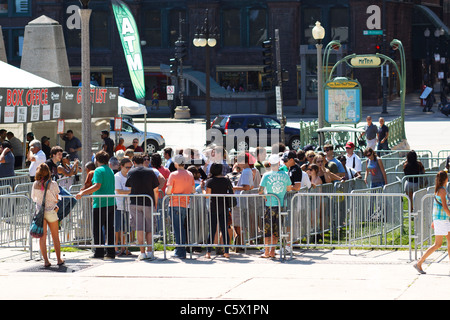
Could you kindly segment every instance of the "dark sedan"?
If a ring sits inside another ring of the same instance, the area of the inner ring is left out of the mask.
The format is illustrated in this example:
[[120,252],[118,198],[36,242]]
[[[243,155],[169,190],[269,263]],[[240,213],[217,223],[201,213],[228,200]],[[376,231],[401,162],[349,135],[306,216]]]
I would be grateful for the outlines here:
[[[216,117],[212,123],[212,128],[220,130],[222,132],[224,144],[226,141],[227,135],[234,134],[233,144],[232,146],[226,145],[227,149],[235,148],[237,150],[247,150],[249,146],[253,146],[252,137],[256,138],[258,144],[264,144],[268,146],[281,141],[281,126],[279,120],[275,117],[267,115],[251,114],[233,114],[231,115],[220,115]],[[297,150],[301,148],[300,141],[300,130],[295,128],[285,126],[285,144],[292,150]],[[265,137],[267,140],[263,141]]]

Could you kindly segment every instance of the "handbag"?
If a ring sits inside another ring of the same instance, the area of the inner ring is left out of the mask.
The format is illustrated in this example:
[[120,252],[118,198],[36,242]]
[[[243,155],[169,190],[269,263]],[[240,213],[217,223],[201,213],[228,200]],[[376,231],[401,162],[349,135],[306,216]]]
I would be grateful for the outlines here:
[[34,238],[42,238],[44,231],[43,226],[44,222],[45,202],[47,189],[49,184],[51,180],[48,180],[47,185],[46,183],[43,199],[42,204],[38,212],[34,215],[30,228],[30,235]]

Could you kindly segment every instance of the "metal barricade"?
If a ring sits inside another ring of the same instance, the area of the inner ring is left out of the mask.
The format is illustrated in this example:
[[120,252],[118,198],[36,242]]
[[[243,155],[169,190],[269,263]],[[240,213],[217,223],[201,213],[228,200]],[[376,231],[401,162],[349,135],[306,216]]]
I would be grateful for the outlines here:
[[[62,247],[92,248],[97,254],[99,248],[101,253],[105,251],[107,256],[114,255],[116,251],[126,251],[125,249],[132,247],[138,247],[146,249],[149,252],[154,251],[154,245],[153,236],[156,231],[156,213],[153,200],[149,195],[91,195],[89,196],[84,196],[77,201],[76,205],[72,207],[67,207],[70,211],[61,222],[60,234],[61,244]],[[118,198],[130,203],[122,210],[116,210],[116,202]],[[71,196],[64,196],[61,198],[71,198]]]
[[30,182],[30,178],[28,174],[20,174],[18,175],[13,176],[9,177],[6,177],[0,178],[0,186],[8,186],[9,184],[14,191],[15,186],[19,184],[28,183]]
[[414,230],[415,232],[413,237],[416,241],[415,242],[415,259],[417,259],[417,252],[419,248],[423,256],[423,249],[427,246],[431,246],[433,243],[433,236],[434,234],[432,226],[433,221],[432,217],[434,194],[423,194],[420,200],[419,210],[414,213]]
[[29,248],[31,253],[31,247],[32,243],[29,231],[30,226],[34,212],[34,206],[30,198],[25,195],[11,194],[0,195],[0,247]]
[[402,180],[402,184],[403,192],[411,194],[421,189],[426,188],[429,186],[434,185],[437,172],[428,172],[424,174],[414,175],[407,175],[403,176]]
[[[235,194],[203,194],[167,195],[163,198],[164,226],[164,258],[166,258],[168,247],[176,248],[175,255],[184,258],[185,254],[185,248],[206,247],[208,252],[214,247],[224,247],[226,252],[231,248],[259,248],[263,246],[271,247],[282,246],[283,234],[287,212],[282,210],[281,201],[274,195],[259,195],[253,190],[247,193]],[[279,240],[276,244],[265,244],[266,235],[274,233]],[[270,208],[274,209],[269,212],[265,201],[273,201],[279,205]],[[190,254],[192,259],[192,248]]]
[[[405,244],[408,240],[403,233],[403,222],[408,216],[404,217],[403,206],[404,201],[410,202],[401,194],[375,193],[377,194],[355,193],[346,194],[342,193],[306,194],[298,193],[292,198],[290,223],[291,223],[289,241],[293,247],[346,247],[350,250],[355,247],[386,248],[410,248],[410,243]],[[322,215],[326,210],[330,213]],[[327,224],[331,228],[327,231]]]

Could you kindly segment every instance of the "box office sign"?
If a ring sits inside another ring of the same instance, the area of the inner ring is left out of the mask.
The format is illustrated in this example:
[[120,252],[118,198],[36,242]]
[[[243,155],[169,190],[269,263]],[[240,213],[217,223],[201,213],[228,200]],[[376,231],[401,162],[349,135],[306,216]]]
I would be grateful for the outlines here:
[[[53,120],[61,118],[68,119],[77,119],[81,118],[81,104],[82,100],[81,87],[52,87],[48,88],[0,88],[0,123],[22,123]],[[91,117],[112,117],[117,114],[118,100],[118,88],[94,87],[90,91],[92,107]]]

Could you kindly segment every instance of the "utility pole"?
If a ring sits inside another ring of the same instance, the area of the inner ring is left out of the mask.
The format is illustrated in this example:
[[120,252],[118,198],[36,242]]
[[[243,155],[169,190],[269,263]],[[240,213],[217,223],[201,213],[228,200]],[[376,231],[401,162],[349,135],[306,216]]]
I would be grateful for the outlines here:
[[[382,74],[382,97],[383,99],[382,114],[387,114],[387,92],[388,72],[389,68],[388,64],[386,64],[381,68]],[[387,50],[386,31],[386,0],[383,0],[382,17],[382,32],[383,30],[382,39],[382,47],[383,45],[382,52],[383,54],[387,55]]]
[[275,29],[275,47],[276,55],[277,77],[278,86],[275,88],[276,96],[276,102],[277,116],[280,121],[281,129],[280,127],[281,141],[285,145],[285,128],[286,120],[283,113],[282,85],[283,80],[282,77],[281,61],[280,52],[280,46],[279,29]]

